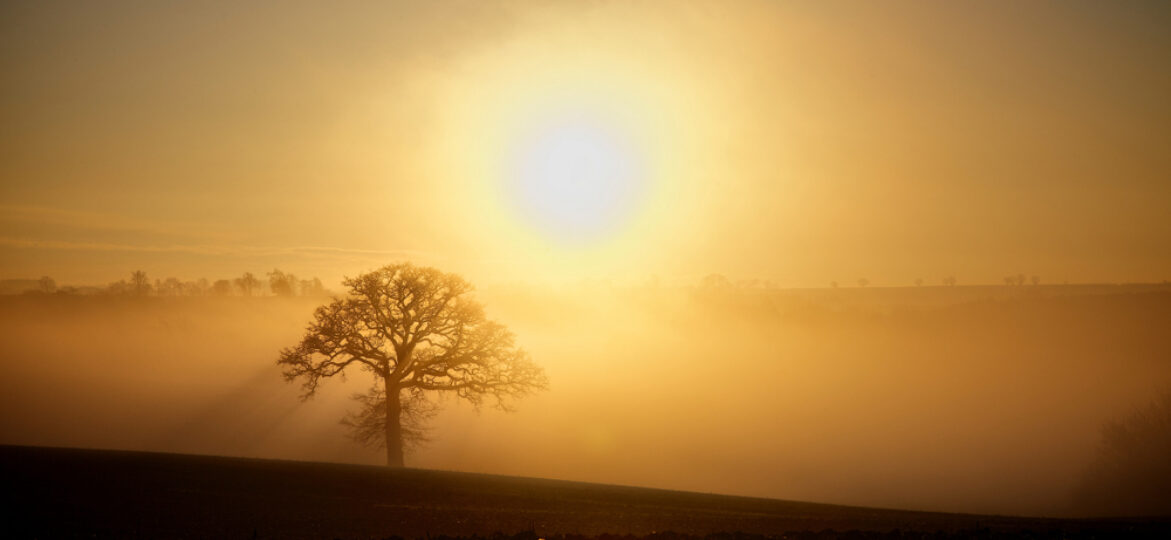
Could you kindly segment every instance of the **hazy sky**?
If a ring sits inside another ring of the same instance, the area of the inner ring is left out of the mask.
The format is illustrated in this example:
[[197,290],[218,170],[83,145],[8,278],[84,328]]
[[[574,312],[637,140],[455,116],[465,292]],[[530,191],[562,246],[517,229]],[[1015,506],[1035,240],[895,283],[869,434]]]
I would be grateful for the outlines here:
[[[463,272],[479,282],[595,277],[638,280],[654,275],[686,282],[713,271],[800,287],[867,277],[876,285],[901,285],[955,274],[962,283],[996,282],[1009,273],[1037,274],[1047,281],[1156,281],[1171,278],[1171,99],[1171,10],[1166,2],[823,2],[343,3],[6,2],[0,16],[0,278],[54,276],[62,283],[107,283],[141,267],[153,276],[222,277],[277,267],[330,280],[403,258]],[[615,187],[603,193],[535,192],[525,176],[545,165],[532,155],[558,151],[566,131],[570,149],[604,152]],[[563,232],[586,223],[589,235]]]
[[[768,292],[780,307],[762,314],[679,288],[540,287],[597,278],[626,282],[692,283],[712,272],[790,287],[825,287],[832,281],[899,287],[955,275],[960,284],[999,283],[1006,274],[1039,275],[1044,283],[1171,280],[1171,3],[1165,2],[205,2],[0,2],[0,279],[52,276],[61,284],[107,284],[142,268],[151,278],[215,279],[279,269],[328,282],[403,259],[465,274],[550,375],[552,388],[509,417],[450,406],[436,422],[440,439],[412,465],[885,506],[997,512],[1055,513],[1092,453],[1102,422],[1144,402],[1168,377],[1162,296],[1098,296],[1034,304],[1023,287],[1016,303],[971,302],[983,289],[943,288]],[[10,297],[1,307],[0,412],[0,441],[371,462],[381,458],[352,448],[337,424],[351,388],[340,384],[305,405],[277,374],[276,351],[295,342],[316,299],[198,299],[150,303],[115,297]],[[841,299],[949,297],[960,308],[877,317],[838,308]]]

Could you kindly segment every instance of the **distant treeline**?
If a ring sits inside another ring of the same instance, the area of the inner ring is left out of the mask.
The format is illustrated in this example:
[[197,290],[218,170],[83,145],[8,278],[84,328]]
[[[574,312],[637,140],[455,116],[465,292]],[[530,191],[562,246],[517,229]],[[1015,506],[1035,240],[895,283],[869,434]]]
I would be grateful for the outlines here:
[[274,269],[262,279],[249,272],[232,279],[219,279],[212,281],[205,278],[194,280],[183,280],[173,277],[151,279],[146,272],[138,270],[131,273],[129,279],[122,279],[103,287],[88,287],[58,286],[52,277],[44,276],[37,280],[5,280],[3,293],[64,294],[97,294],[131,296],[254,296],[271,294],[277,296],[326,296],[329,292],[318,277],[300,279],[294,274]]

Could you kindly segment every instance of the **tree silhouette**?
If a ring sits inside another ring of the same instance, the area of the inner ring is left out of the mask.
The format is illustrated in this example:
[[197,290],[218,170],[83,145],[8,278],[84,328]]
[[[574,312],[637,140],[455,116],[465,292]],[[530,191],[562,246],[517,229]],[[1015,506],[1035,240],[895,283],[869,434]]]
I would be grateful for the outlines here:
[[285,273],[275,268],[273,271],[267,274],[271,291],[278,296],[292,296],[296,295],[298,284],[296,277],[290,273]]
[[239,288],[245,296],[251,296],[252,290],[259,286],[260,282],[252,273],[246,272],[241,277],[234,280],[235,285]]
[[155,289],[159,295],[168,296],[177,296],[183,293],[183,283],[178,278],[170,277],[162,281],[156,280]]
[[1171,515],[1171,388],[1167,388],[1147,407],[1133,411],[1128,417],[1106,423],[1102,429],[1101,441],[1094,461],[1086,468],[1074,493],[1074,504],[1081,513],[1100,515]]
[[[385,447],[387,428],[385,408],[386,393],[383,386],[376,381],[367,393],[353,394],[352,398],[360,404],[360,411],[347,413],[341,422],[351,429],[351,438],[364,445],[375,447]],[[426,397],[426,391],[415,388],[400,394],[401,410],[399,422],[404,451],[408,448],[416,447],[428,441],[427,432],[427,423],[438,411],[438,406]]]
[[858,281],[858,285],[863,288],[867,287],[870,283],[868,279],[864,278],[860,278]]
[[318,308],[299,345],[282,350],[278,361],[287,382],[303,379],[303,400],[313,397],[320,382],[355,366],[375,376],[374,389],[356,397],[362,410],[342,420],[353,428],[355,440],[385,446],[388,466],[403,467],[403,443],[418,440],[420,427],[433,407],[426,396],[447,391],[479,407],[489,397],[497,407],[508,410],[508,399],[522,397],[547,386],[543,370],[532,362],[528,354],[514,345],[514,335],[504,326],[486,318],[482,306],[469,296],[472,286],[456,275],[405,263],[385,267],[344,281],[349,294]]
[[300,287],[301,295],[306,296],[319,296],[324,294],[325,292],[324,286],[319,278],[315,277],[310,280],[300,280]]
[[214,282],[211,286],[211,293],[220,296],[226,296],[230,294],[232,285],[230,281],[225,279],[221,279]]
[[134,294],[139,296],[143,296],[150,293],[151,286],[146,274],[144,271],[139,270],[133,272],[131,278],[131,287]]

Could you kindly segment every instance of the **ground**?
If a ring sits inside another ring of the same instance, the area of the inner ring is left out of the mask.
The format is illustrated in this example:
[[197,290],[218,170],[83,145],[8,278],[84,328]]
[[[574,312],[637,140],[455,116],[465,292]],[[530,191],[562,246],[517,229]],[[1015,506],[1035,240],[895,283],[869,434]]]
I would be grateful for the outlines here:
[[1171,532],[1171,520],[1060,520],[887,510],[582,483],[412,469],[394,470],[369,466],[116,451],[0,446],[0,467],[7,495],[4,537],[173,538],[424,538],[497,535],[542,537],[619,535],[656,536],[664,539],[729,532],[759,536],[855,536],[943,534],[954,536],[1096,536],[1129,533],[1160,535]]

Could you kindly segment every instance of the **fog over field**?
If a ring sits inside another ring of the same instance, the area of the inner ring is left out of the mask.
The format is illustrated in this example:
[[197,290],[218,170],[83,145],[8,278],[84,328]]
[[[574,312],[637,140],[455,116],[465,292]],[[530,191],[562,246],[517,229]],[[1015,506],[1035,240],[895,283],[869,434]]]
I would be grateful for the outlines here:
[[[1115,518],[1158,525],[1171,508],[1171,1],[707,0],[666,1],[404,0],[373,2],[278,0],[175,2],[51,0],[0,5],[0,444],[154,451],[375,465],[386,469],[306,465],[305,471],[359,470],[401,491],[363,501],[411,505],[415,486],[469,476],[406,472],[404,466],[913,510]],[[201,502],[211,499],[247,519],[263,493],[231,482],[187,497],[157,497],[107,469],[125,499],[68,513],[93,497],[66,473],[29,498],[32,537],[42,521],[60,522],[74,536],[103,536],[102,518],[139,533],[135,500],[195,508],[187,517],[158,525],[191,536],[229,536]],[[311,505],[299,493],[295,505],[273,508],[268,523],[327,537],[393,535],[398,517],[365,507],[369,528],[329,530],[328,518],[297,528],[281,516]],[[859,523],[792,511],[809,505],[771,503],[770,534],[847,529]],[[130,460],[149,480],[154,455],[24,449],[0,452],[19,472],[23,457]],[[596,531],[661,531],[653,496],[637,501],[647,518],[635,529],[612,500]],[[904,515],[868,532],[934,533],[937,524]],[[471,495],[438,515],[492,513]],[[544,510],[539,492],[528,492],[512,523]],[[216,460],[176,457],[175,489],[184,491],[182,465]],[[492,520],[458,533],[492,535]],[[408,529],[440,534],[420,517]]]
[[[1171,382],[1171,291],[1164,287],[949,287],[785,290],[711,283],[699,287],[617,286],[596,283],[554,288],[492,286],[478,293],[490,316],[508,325],[548,373],[551,389],[518,403],[514,415],[447,399],[422,450],[408,454],[407,466],[569,479],[849,504],[970,512],[1060,515],[1071,513],[1070,494],[1093,456],[1103,423],[1148,403]],[[298,384],[285,384],[275,362],[279,349],[295,344],[320,297],[141,298],[108,296],[26,295],[0,297],[0,443],[94,447],[381,464],[382,454],[351,442],[339,420],[353,404],[347,397],[370,386],[369,376],[355,369],[347,381],[328,380],[312,401],[300,402]]]

